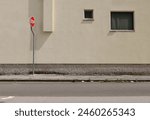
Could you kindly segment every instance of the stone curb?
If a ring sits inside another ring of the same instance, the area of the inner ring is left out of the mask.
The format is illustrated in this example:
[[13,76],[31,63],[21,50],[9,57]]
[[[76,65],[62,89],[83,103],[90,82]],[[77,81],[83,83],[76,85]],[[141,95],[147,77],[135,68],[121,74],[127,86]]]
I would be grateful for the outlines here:
[[73,75],[75,76],[71,75],[56,75],[40,74],[36,74],[34,75],[1,75],[0,77],[0,81],[16,81],[14,80],[19,81],[37,81],[35,80],[42,81],[70,81],[68,80],[73,81],[113,81],[117,80],[120,81],[118,80],[122,81],[124,80],[135,81],[150,81],[150,76],[146,76],[134,75],[128,75],[112,76],[108,76],[110,75],[106,76],[107,75],[102,76],[81,76]]

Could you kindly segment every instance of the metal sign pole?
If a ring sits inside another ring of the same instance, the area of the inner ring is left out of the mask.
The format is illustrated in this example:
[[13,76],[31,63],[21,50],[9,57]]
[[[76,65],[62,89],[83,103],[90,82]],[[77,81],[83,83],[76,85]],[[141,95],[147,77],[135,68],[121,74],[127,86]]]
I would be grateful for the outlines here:
[[31,26],[31,30],[33,37],[33,59],[32,63],[33,61],[32,68],[32,73],[34,76],[35,72],[35,35],[32,27]]

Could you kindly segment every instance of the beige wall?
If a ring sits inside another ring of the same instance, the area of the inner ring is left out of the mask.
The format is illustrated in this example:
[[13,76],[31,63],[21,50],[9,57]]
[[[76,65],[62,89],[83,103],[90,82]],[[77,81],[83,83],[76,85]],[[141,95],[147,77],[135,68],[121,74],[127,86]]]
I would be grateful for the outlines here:
[[[100,64],[105,63],[128,63],[137,64],[150,63],[150,17],[149,10],[150,12],[150,0],[124,0],[126,1],[115,0],[53,0],[53,7],[49,4],[50,8],[54,11],[48,15],[46,20],[44,20],[45,16],[45,10],[47,10],[43,6],[49,7],[43,4],[44,0],[0,0],[0,64],[7,63],[32,63],[32,37],[30,32],[29,19],[30,16],[35,16],[36,20],[36,27],[34,28],[36,35],[36,53],[35,58],[36,63],[79,63],[96,63]],[[110,11],[134,11],[135,23],[135,31],[129,32],[110,32]],[[94,9],[94,22],[87,22],[83,21],[83,9]],[[46,25],[51,25],[50,29],[43,31],[43,27]],[[50,24],[45,23],[49,17],[53,19]],[[50,17],[50,15],[54,15]]]

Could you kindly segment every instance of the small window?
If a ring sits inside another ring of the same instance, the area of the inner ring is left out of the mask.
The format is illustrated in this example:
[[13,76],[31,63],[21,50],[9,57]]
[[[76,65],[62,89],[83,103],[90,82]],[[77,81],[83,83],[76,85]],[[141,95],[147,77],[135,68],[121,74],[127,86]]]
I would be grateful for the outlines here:
[[134,21],[133,12],[111,12],[111,30],[134,30]]
[[93,10],[84,10],[84,20],[93,20]]

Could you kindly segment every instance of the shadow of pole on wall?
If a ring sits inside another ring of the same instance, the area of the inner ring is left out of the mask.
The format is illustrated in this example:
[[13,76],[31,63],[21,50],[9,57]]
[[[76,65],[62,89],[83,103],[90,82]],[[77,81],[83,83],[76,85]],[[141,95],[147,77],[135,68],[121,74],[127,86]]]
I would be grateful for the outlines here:
[[[35,18],[35,26],[33,30],[34,30],[35,34],[35,50],[40,50],[40,49],[48,39],[50,37],[51,33],[47,32],[43,32],[43,0],[29,0],[29,11],[28,9],[29,13],[28,12],[29,18],[32,16],[36,17]],[[30,43],[30,48],[31,52],[33,50],[32,33],[30,35],[31,40]]]

